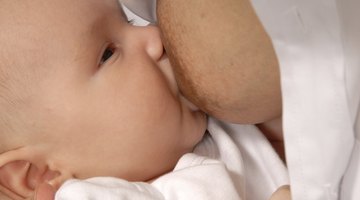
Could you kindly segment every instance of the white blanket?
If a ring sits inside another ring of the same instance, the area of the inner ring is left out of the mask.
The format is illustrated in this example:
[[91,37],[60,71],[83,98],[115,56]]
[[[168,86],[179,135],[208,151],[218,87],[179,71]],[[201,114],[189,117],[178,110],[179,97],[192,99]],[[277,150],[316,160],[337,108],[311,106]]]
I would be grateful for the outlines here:
[[130,182],[120,179],[105,177],[101,177],[84,180],[71,180],[65,183],[56,194],[56,200],[104,200],[123,199],[160,200],[164,199],[169,200],[234,200],[242,199],[261,200],[267,200],[275,190],[281,186],[289,183],[286,168],[273,149],[267,140],[255,126],[226,124],[210,119],[208,128],[209,134],[205,136],[202,142],[198,145],[193,153],[187,154],[182,157],[177,164],[173,172],[166,174],[148,183],[138,182]]

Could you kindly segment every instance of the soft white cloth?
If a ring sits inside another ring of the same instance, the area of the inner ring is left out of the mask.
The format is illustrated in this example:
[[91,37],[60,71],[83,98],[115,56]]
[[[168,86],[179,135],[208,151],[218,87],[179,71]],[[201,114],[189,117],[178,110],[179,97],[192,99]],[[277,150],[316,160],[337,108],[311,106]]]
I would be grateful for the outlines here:
[[[287,161],[290,175],[293,200],[325,199],[332,200],[339,199],[341,194],[344,200],[360,199],[360,196],[350,196],[356,191],[360,191],[360,188],[354,188],[355,179],[343,185],[344,190],[340,190],[341,184],[344,174],[349,174],[354,179],[359,172],[354,166],[359,166],[359,148],[354,146],[355,142],[355,135],[354,130],[356,114],[358,110],[360,89],[359,84],[360,75],[359,70],[359,24],[354,21],[360,17],[355,8],[359,8],[359,1],[313,0],[294,0],[290,1],[280,0],[269,1],[259,0],[253,0],[253,4],[261,20],[272,39],[281,67],[281,80],[283,96],[283,107],[284,131]],[[354,163],[352,167],[348,167],[350,162]],[[359,176],[356,182],[360,181]]]
[[81,181],[79,180],[71,180],[65,183],[56,194],[56,200],[89,200],[138,199],[149,200],[156,199],[163,200],[236,200],[240,199],[261,200],[267,200],[276,189],[289,183],[286,168],[273,149],[267,140],[255,126],[226,124],[210,118],[208,128],[209,134],[205,136],[203,140],[196,148],[193,153],[184,155],[179,161],[173,172],[164,175],[149,183],[133,182],[129,182],[119,179],[104,177],[99,177]]
[[355,129],[356,139],[352,155],[352,158],[345,175],[341,189],[341,199],[346,200],[356,200],[360,199],[360,55],[360,24],[357,22],[360,17],[358,10],[360,7],[360,1],[356,0],[338,0],[339,10],[341,18],[344,54],[345,54],[345,78],[349,105],[350,117],[354,124],[353,128]]
[[151,23],[156,22],[156,0],[119,0],[119,2],[120,2],[132,11],[132,13],[136,13],[136,15],[141,17],[142,19],[146,20]]

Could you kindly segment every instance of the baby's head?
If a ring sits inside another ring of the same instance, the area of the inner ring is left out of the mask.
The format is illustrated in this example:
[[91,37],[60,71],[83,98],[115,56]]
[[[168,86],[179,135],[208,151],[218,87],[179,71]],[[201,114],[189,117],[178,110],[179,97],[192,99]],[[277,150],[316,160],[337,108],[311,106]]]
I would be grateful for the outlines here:
[[36,185],[43,181],[49,181],[57,187],[65,180],[72,177],[81,179],[96,176],[113,176],[135,181],[146,181],[172,169],[181,155],[192,150],[202,137],[205,130],[205,115],[199,111],[193,110],[181,96],[172,73],[172,69],[164,52],[158,29],[154,26],[136,27],[129,24],[116,0],[64,0],[60,1],[38,0],[25,1],[15,0],[2,0],[0,8],[0,165],[0,182],[3,190],[14,198],[31,196]]

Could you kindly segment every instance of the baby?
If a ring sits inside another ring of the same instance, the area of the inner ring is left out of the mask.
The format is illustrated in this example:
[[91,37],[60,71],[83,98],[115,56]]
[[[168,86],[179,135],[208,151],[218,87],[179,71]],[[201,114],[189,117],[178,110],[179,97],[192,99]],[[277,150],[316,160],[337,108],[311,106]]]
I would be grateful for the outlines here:
[[158,29],[154,26],[136,27],[129,24],[117,0],[65,0],[59,1],[39,0],[25,1],[15,0],[7,1],[3,0],[0,7],[0,156],[0,191],[13,199],[24,199],[31,198],[39,184],[47,181],[57,189],[65,180],[72,178],[84,179],[95,176],[109,176],[122,178],[131,181],[146,181],[171,170],[182,155],[191,151],[202,138],[206,128],[206,116],[181,96],[174,78],[172,70],[162,44]]

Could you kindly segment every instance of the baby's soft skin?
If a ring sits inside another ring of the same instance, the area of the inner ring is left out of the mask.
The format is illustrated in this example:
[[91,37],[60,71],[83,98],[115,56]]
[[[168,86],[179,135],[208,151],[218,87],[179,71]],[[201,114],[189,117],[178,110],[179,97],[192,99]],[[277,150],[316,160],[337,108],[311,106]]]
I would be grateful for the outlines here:
[[116,0],[12,0],[1,1],[0,12],[0,80],[1,84],[0,113],[0,191],[15,199],[25,199],[34,197],[34,191],[38,189],[38,197],[47,196],[50,188],[43,184],[49,182],[57,189],[68,178],[83,179],[96,176],[112,176],[134,181],[145,181],[172,170],[178,159],[185,153],[190,152],[202,137],[206,127],[206,117],[202,112],[191,109],[189,103],[183,99],[177,87],[169,61],[164,51],[158,28],[154,26],[142,27],[135,27],[128,23]]

